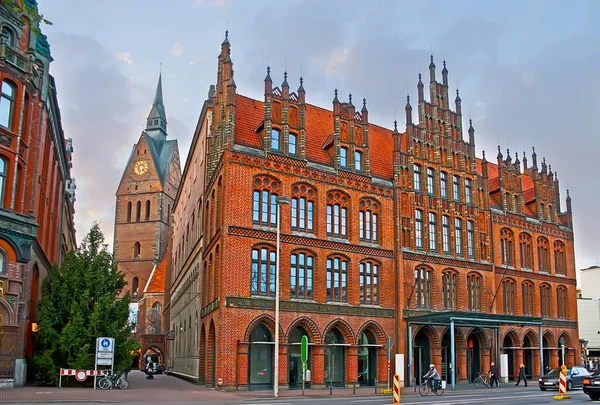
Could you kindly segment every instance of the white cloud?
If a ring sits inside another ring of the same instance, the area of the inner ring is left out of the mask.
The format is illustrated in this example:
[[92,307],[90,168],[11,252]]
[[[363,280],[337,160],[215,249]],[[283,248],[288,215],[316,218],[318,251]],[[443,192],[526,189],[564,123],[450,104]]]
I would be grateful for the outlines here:
[[341,49],[335,49],[328,55],[325,67],[325,73],[330,76],[338,74],[341,70],[345,70],[342,68],[348,61],[350,56],[350,52],[348,48]]
[[128,52],[117,52],[114,56],[116,60],[117,60],[129,65],[133,64],[133,62],[131,54]]
[[206,60],[205,59],[204,57],[200,57],[200,58],[193,60],[192,59],[189,63],[190,66],[194,66],[198,64],[202,63]]
[[184,52],[183,48],[180,42],[179,41],[175,41],[171,50],[171,55],[176,56],[181,56]]
[[215,5],[220,6],[225,4],[227,0],[194,0],[194,3],[197,4],[201,5],[204,4],[211,5]]

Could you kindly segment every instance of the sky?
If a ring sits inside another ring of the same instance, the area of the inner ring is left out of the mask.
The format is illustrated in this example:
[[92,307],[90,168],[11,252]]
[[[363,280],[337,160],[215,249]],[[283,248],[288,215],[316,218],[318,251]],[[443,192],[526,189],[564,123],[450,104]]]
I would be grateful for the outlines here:
[[77,181],[76,221],[78,241],[84,236],[96,219],[112,247],[115,205],[115,193],[130,152],[144,127],[161,69],[169,137],[178,139],[183,168],[198,117],[210,85],[216,83],[217,59],[224,33],[228,29],[238,93],[263,100],[265,68],[270,65],[274,85],[280,85],[287,69],[290,86],[295,89],[302,74],[308,103],[331,109],[334,88],[338,87],[342,102],[351,91],[355,100],[366,97],[370,121],[391,129],[395,118],[404,129],[406,94],[417,99],[417,75],[421,71],[428,80],[429,55],[433,54],[440,78],[443,59],[447,61],[450,89],[460,88],[465,134],[471,117],[475,129],[477,156],[485,150],[495,158],[498,145],[521,156],[525,150],[531,163],[531,146],[558,174],[561,186],[561,208],[565,210],[566,189],[570,190],[574,214],[576,265],[579,269],[600,263],[597,233],[600,223],[595,201],[600,199],[600,179],[595,162],[600,156],[599,124],[593,120],[600,116],[600,32],[596,27],[600,14],[600,2],[536,0],[472,1],[299,0],[277,1],[255,0],[105,0],[101,1],[39,0],[40,11],[54,24],[41,27],[48,36],[54,61],[49,71],[55,76],[65,135],[74,141],[73,174]]

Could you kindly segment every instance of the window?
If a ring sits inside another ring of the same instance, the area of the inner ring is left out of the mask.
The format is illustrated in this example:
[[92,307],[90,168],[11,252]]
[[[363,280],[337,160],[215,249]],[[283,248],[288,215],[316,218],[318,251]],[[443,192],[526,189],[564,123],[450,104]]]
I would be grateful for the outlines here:
[[442,216],[442,234],[443,252],[446,254],[450,254],[450,223],[449,225],[450,220],[448,216]]
[[540,316],[546,318],[551,318],[551,298],[550,294],[551,294],[550,286],[545,284],[540,287]]
[[251,278],[251,295],[272,296],[275,294],[275,283],[276,257],[275,250],[270,247],[262,247],[252,249]]
[[2,28],[1,36],[0,34],[1,41],[9,46],[14,46],[14,37],[13,32],[6,26]]
[[513,209],[515,212],[519,212],[519,197],[516,195],[514,195],[513,198]]
[[317,194],[315,189],[305,184],[299,184],[292,187],[291,214],[291,226],[292,230],[303,232],[312,233],[314,232],[314,200]]
[[503,294],[504,314],[514,314],[515,290],[515,283],[511,280],[505,280],[503,283]]
[[135,242],[133,251],[133,255],[134,259],[138,259],[140,257],[141,253],[141,245],[139,242]]
[[567,291],[565,287],[561,286],[560,285],[557,289],[557,315],[559,319],[566,319],[567,317]]
[[415,244],[417,249],[423,249],[423,218],[422,216],[423,214],[421,210],[416,210],[415,213]]
[[544,272],[550,272],[549,249],[549,243],[547,239],[542,237],[537,238],[538,252],[538,261],[539,271]]
[[428,194],[433,195],[434,193],[434,169],[430,168],[427,168],[427,184]]
[[313,299],[313,281],[314,261],[314,257],[311,255],[303,253],[296,253],[291,255],[290,278],[290,298],[307,299]]
[[277,129],[272,128],[271,133],[271,149],[275,151],[279,151],[280,149],[280,131]]
[[477,274],[469,274],[467,277],[467,294],[468,310],[470,311],[481,312],[481,277]]
[[132,287],[131,292],[132,290],[132,296],[137,296],[139,292],[138,293],[139,285],[139,280],[137,276],[134,276],[132,280]]
[[436,225],[437,215],[434,213],[430,212],[429,215],[429,247],[432,252],[437,252],[437,229]]
[[456,276],[455,272],[449,271],[444,271],[442,274],[443,300],[444,309],[451,310],[456,310],[457,306]]
[[360,209],[359,214],[359,240],[374,243],[378,243],[379,223],[380,204],[376,201],[371,199],[362,199],[359,204]]
[[505,228],[500,231],[501,244],[500,249],[501,247],[501,260],[503,265],[510,266],[514,266],[514,239],[512,231],[506,228]]
[[459,202],[460,200],[460,180],[459,176],[455,175],[453,177],[453,197],[454,201]]
[[136,222],[140,222],[141,210],[141,202],[139,201],[137,201],[136,206]]
[[13,118],[14,107],[16,94],[16,87],[5,79],[2,83],[0,101],[0,125],[6,128],[11,129]]
[[358,171],[362,171],[363,169],[362,156],[362,152],[358,151],[356,151],[355,154],[355,170]]
[[520,251],[521,267],[525,269],[529,269],[529,270],[533,269],[533,258],[532,239],[530,235],[525,233],[521,233],[519,237],[520,247]]
[[349,197],[339,192],[329,192],[327,198],[328,202],[327,207],[327,235],[336,237],[347,238],[347,226],[348,210],[347,206],[349,203]]
[[472,221],[467,221],[467,253],[469,258],[473,258],[475,257],[474,250],[474,222]]
[[128,202],[127,205],[127,222],[131,222],[132,206],[132,202]]
[[290,133],[288,139],[288,153],[291,155],[296,155],[296,152],[297,138],[296,134]]
[[414,190],[420,192],[421,190],[421,166],[418,164],[414,164],[413,183],[414,181]]
[[447,173],[443,172],[441,172],[440,175],[440,185],[441,197],[445,199],[448,197],[447,192],[448,185],[447,180]]
[[340,166],[343,168],[347,168],[348,164],[347,163],[347,148],[343,147],[341,147],[340,150]]
[[345,259],[337,257],[327,258],[326,270],[327,268],[327,301],[342,302],[347,302],[347,285],[348,263]]
[[5,271],[5,261],[6,257],[4,253],[5,252],[0,252],[0,274],[3,274]]
[[[277,194],[280,188],[279,183],[273,179],[265,176],[257,176],[254,180],[253,203],[253,223],[257,225],[266,226],[276,226],[277,205],[276,200]],[[205,222],[207,223],[213,219],[208,216],[208,206],[206,212],[207,217]]]
[[379,265],[374,262],[367,261],[367,262],[360,262],[360,304],[379,305],[378,294],[378,287]]
[[472,180],[470,179],[465,179],[465,189],[466,193],[465,195],[466,203],[468,204],[472,204]]
[[463,245],[462,230],[463,232],[462,225],[462,220],[458,218],[455,218],[455,243],[456,255],[459,256],[463,256]]
[[565,246],[562,242],[558,241],[554,241],[554,250],[555,270],[556,274],[566,275],[566,265]]
[[522,297],[523,315],[528,316],[533,316],[533,285],[527,282],[522,284]]
[[151,204],[150,200],[148,200],[146,201],[145,212],[145,220],[148,221],[150,220],[150,210]]
[[417,308],[431,308],[432,299],[431,288],[431,273],[429,269],[423,268],[419,268],[415,270],[415,283],[416,305]]

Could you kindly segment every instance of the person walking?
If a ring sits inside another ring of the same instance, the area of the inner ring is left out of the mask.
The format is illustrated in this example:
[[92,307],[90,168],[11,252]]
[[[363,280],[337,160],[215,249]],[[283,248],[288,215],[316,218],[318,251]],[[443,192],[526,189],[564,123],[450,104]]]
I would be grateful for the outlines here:
[[522,380],[524,383],[525,387],[527,387],[527,383],[525,367],[524,364],[520,364],[520,367],[518,376],[518,380],[515,386],[519,386],[520,381]]
[[499,370],[497,366],[492,361],[489,373],[491,374],[492,378],[491,382],[490,383],[490,387],[494,388],[493,387],[495,382],[497,388],[498,386],[499,388]]

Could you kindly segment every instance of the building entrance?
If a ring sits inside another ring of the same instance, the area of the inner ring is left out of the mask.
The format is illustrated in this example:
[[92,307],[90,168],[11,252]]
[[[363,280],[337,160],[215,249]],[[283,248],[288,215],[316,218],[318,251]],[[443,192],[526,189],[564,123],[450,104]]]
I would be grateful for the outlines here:
[[362,333],[359,339],[358,364],[358,381],[361,386],[375,386],[375,381],[377,370],[377,347],[375,337],[371,331],[367,330]]
[[324,352],[324,369],[325,383],[337,387],[344,387],[345,367],[345,341],[340,331],[336,327],[325,334],[325,342],[326,346]]
[[[288,383],[290,389],[302,389],[302,373],[301,350],[301,342],[302,336],[307,336],[310,344],[310,338],[308,332],[303,327],[298,326],[291,332],[289,340],[288,357]],[[307,369],[311,369],[311,348],[309,344],[308,348]],[[310,382],[306,382],[305,387],[310,389]]]
[[429,339],[422,328],[415,337],[415,340],[413,352],[413,363],[415,368],[414,373],[415,379],[417,384],[421,384],[423,375],[429,370],[430,358],[430,343]]
[[267,327],[261,324],[255,327],[250,336],[249,355],[250,362],[249,367],[249,388],[253,389],[262,388],[268,389],[272,386],[273,366],[273,341],[271,333]]
[[481,371],[480,358],[480,346],[478,338],[471,333],[467,341],[467,377],[469,382],[473,382],[474,380],[482,370]]

